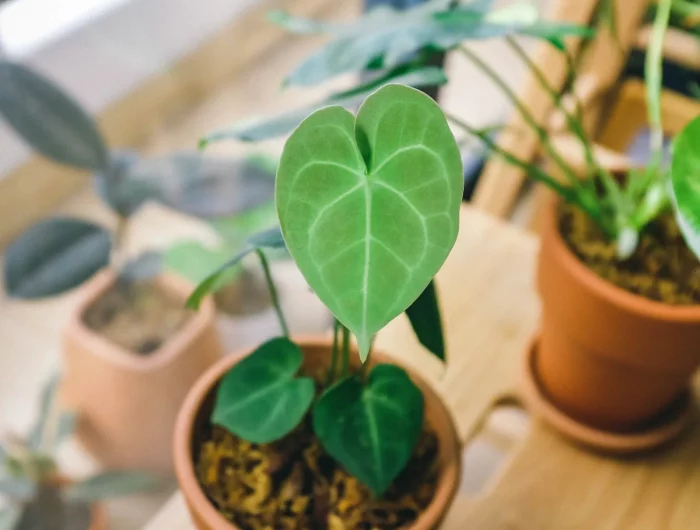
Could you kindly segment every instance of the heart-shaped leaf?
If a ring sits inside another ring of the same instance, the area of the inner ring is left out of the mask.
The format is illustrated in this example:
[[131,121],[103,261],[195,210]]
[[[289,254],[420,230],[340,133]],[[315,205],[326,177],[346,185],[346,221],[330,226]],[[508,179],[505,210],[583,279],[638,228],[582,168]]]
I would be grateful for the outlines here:
[[687,245],[700,260],[700,115],[690,122],[676,138],[673,145],[672,165],[671,169],[673,192],[677,221]]
[[431,66],[401,66],[350,90],[340,92],[314,105],[290,111],[280,115],[250,120],[237,124],[229,128],[212,133],[202,140],[202,145],[226,139],[234,139],[245,142],[252,142],[264,140],[281,136],[290,132],[305,118],[315,110],[328,105],[338,105],[348,108],[356,106],[375,90],[388,83],[405,84],[410,86],[419,87],[442,85],[447,82],[447,78],[442,68]]
[[357,375],[343,380],[326,390],[313,408],[314,431],[328,453],[345,467],[348,472],[371,488],[376,495],[381,495],[406,465],[420,436],[423,422],[423,397],[420,391],[402,369],[394,365],[382,364],[373,368],[365,386]]
[[364,360],[374,334],[409,307],[425,289],[445,260],[457,237],[463,183],[461,159],[458,148],[443,114],[435,102],[423,93],[402,85],[387,85],[368,97],[355,117],[343,108],[330,106],[313,114],[296,129],[285,145],[277,177],[276,200],[281,227],[288,249],[309,284],[338,320],[355,334]]
[[303,360],[303,354],[298,346],[286,338],[275,338],[261,345],[258,349],[235,365],[222,379],[217,392],[216,402],[211,420],[215,424],[246,440],[257,443],[268,443],[281,438],[297,426],[303,419],[314,397],[315,385],[311,378],[297,376]]
[[441,317],[434,280],[431,281],[421,295],[406,309],[406,313],[409,319],[415,333],[420,342],[432,353],[441,360],[445,360],[445,349]]
[[6,251],[4,272],[6,288],[10,296],[28,299],[40,298],[57,294],[78,286],[108,264],[111,250],[111,237],[108,231],[90,222],[69,218],[54,218],[39,223],[33,226],[10,244]]
[[102,170],[108,167],[108,152],[96,125],[86,112],[72,99],[47,79],[22,65],[0,60],[0,114],[26,142],[43,155],[57,162],[88,169]]
[[154,489],[160,481],[150,474],[138,471],[107,471],[71,485],[65,492],[66,498],[71,501],[90,503],[106,499],[146,492]]

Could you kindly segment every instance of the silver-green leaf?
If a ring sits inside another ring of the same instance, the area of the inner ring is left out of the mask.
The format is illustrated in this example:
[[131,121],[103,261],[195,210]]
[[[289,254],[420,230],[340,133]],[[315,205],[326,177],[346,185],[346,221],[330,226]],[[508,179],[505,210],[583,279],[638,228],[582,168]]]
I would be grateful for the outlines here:
[[159,480],[153,476],[139,471],[108,471],[71,485],[65,492],[66,499],[76,502],[84,502],[88,503],[105,499],[136,494],[152,490],[159,484]]
[[351,330],[358,339],[361,357],[366,357],[373,335],[411,305],[425,289],[445,260],[456,240],[463,183],[461,159],[457,145],[443,114],[435,102],[419,91],[400,85],[387,85],[368,97],[355,117],[343,108],[329,107],[312,114],[294,132],[285,145],[277,177],[276,200],[281,227],[288,249],[310,286],[341,323]]

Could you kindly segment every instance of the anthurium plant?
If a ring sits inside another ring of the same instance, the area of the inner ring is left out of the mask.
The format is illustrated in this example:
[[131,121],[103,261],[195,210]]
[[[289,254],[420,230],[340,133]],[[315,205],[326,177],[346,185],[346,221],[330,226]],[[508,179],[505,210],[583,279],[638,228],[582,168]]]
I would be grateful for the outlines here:
[[161,258],[154,253],[132,259],[125,257],[123,249],[128,230],[129,219],[145,201],[157,201],[188,214],[211,220],[227,217],[251,210],[272,199],[273,180],[265,177],[267,170],[250,160],[232,160],[207,156],[194,152],[179,152],[152,158],[142,158],[134,151],[110,151],[96,123],[84,109],[53,82],[24,65],[0,59],[0,117],[36,152],[58,163],[93,172],[94,188],[116,215],[117,223],[113,236],[106,228],[85,220],[68,217],[49,218],[31,227],[11,244],[6,251],[4,267],[5,287],[10,296],[29,299],[55,295],[77,286],[111,263],[125,280],[151,276],[161,269]]
[[[264,260],[266,249],[286,246],[311,288],[335,316],[336,322],[328,369],[318,391],[312,375],[301,371],[303,352],[287,334],[267,342],[237,364],[223,377],[218,388],[211,422],[250,442],[265,443],[281,439],[311,414],[314,432],[329,455],[380,496],[408,462],[423,428],[423,396],[405,371],[395,365],[371,363],[373,337],[392,320],[426,297],[436,303],[432,281],[456,241],[463,181],[459,150],[442,111],[432,99],[411,87],[389,84],[368,96],[355,115],[337,104],[317,111],[302,121],[285,144],[276,178],[275,195],[280,226],[251,239],[245,253],[256,252]],[[188,301],[194,307],[226,271],[226,266],[208,277]],[[351,369],[351,339],[354,335],[363,365],[359,371]],[[266,270],[273,301],[277,301],[272,279]],[[444,344],[432,346],[442,359]],[[287,329],[278,307],[283,329]]]
[[56,399],[58,379],[54,377],[47,384],[42,395],[39,418],[27,437],[9,436],[0,441],[0,495],[5,501],[0,508],[0,530],[89,530],[91,526],[92,504],[105,499],[152,490],[158,483],[154,477],[137,471],[112,471],[101,473],[85,479],[73,481],[62,473],[55,459],[55,453],[60,446],[73,432],[76,422],[75,414],[60,409]]

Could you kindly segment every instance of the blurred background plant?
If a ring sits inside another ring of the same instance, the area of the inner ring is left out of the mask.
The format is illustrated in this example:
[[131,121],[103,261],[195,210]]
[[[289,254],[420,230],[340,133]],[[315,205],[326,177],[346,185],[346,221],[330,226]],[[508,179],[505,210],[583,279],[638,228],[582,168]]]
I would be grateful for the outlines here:
[[0,439],[0,495],[6,500],[0,509],[0,530],[90,530],[92,522],[94,503],[110,498],[135,494],[151,490],[157,486],[159,481],[154,477],[139,471],[108,471],[80,480],[73,481],[62,472],[55,458],[57,449],[73,434],[77,419],[74,413],[62,410],[57,397],[59,377],[53,377],[47,383],[43,391],[38,419],[27,436],[8,435]]

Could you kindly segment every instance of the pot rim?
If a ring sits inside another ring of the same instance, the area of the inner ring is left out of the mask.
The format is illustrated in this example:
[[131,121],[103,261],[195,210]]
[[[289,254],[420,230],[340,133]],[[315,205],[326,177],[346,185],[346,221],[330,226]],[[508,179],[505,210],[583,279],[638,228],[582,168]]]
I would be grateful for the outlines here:
[[612,305],[617,306],[628,312],[651,319],[692,323],[700,320],[700,304],[676,306],[653,300],[631,292],[619,287],[599,276],[580,259],[574,253],[564,239],[559,228],[558,217],[558,210],[562,200],[552,192],[544,208],[543,223],[545,234],[550,233],[554,244],[554,252],[564,268],[570,270],[570,276],[574,278],[586,288]]
[[[201,487],[195,473],[192,454],[192,437],[193,425],[204,401],[213,387],[228,370],[254,350],[246,349],[244,355],[230,354],[208,369],[191,389],[182,405],[176,422],[173,449],[175,474],[180,488],[189,506],[196,505],[198,514],[207,527],[216,530],[235,530],[239,528],[223,517],[206,496]],[[450,435],[449,439],[454,440],[458,458],[452,460],[442,471],[432,501],[407,530],[432,530],[434,523],[442,520],[446,511],[457,493],[461,476],[461,442],[456,430],[453,418],[442,397],[413,369],[392,358],[393,363],[405,369],[419,386],[422,393],[429,392],[433,393],[449,422]],[[296,344],[311,346],[330,346],[330,340],[321,336],[298,336],[294,338]],[[451,452],[448,447],[447,453]]]
[[[110,268],[101,271],[84,286],[82,297],[72,312],[64,335],[78,336],[93,353],[118,366],[133,371],[146,373],[159,370],[171,363],[185,350],[187,345],[196,339],[215,317],[214,304],[210,297],[204,299],[199,311],[192,313],[183,326],[172,335],[156,350],[145,356],[140,356],[118,345],[87,327],[83,320],[83,316],[88,308],[116,282],[116,273]],[[169,273],[156,275],[155,281],[163,288],[179,295],[187,295],[192,288],[184,279]]]

